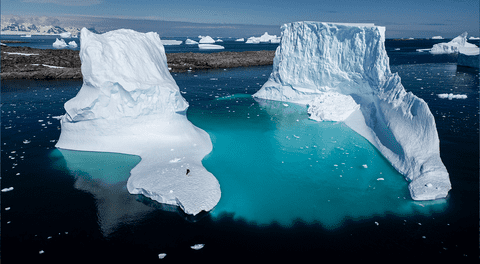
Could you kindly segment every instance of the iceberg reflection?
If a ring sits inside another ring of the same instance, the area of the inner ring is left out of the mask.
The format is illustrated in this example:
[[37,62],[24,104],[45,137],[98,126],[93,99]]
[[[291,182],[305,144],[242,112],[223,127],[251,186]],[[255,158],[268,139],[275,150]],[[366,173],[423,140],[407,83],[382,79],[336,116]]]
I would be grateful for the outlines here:
[[65,170],[76,179],[74,187],[80,190],[88,192],[92,194],[96,200],[98,220],[98,223],[104,236],[108,236],[117,229],[120,225],[138,220],[154,209],[138,201],[137,196],[129,194],[126,188],[126,182],[130,175],[130,170],[140,162],[140,157],[131,155],[112,153],[77,151],[60,149],[56,149],[51,152],[50,156],[56,158],[54,165],[57,169]]

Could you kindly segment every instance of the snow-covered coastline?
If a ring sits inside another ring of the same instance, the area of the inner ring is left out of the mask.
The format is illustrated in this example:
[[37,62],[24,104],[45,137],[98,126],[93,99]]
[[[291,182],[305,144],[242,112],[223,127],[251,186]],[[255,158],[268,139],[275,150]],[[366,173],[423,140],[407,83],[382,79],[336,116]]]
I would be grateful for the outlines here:
[[[161,41],[157,33],[139,33],[132,30],[121,29],[97,35],[84,28],[81,32],[81,45],[80,56],[82,63],[83,85],[77,96],[65,103],[66,114],[61,117],[61,134],[56,147],[66,149],[85,151],[114,152],[141,156],[142,160],[132,171],[127,183],[127,190],[133,194],[141,194],[159,202],[179,206],[188,214],[195,215],[203,211],[210,211],[220,200],[220,187],[216,178],[203,167],[200,160],[213,149],[209,135],[189,122],[186,116],[188,104],[181,95],[178,87],[168,71],[165,52]],[[124,54],[120,58],[115,54]]]
[[[411,196],[414,200],[430,200],[446,197],[451,187],[448,173],[439,156],[439,141],[434,118],[425,101],[404,90],[399,75],[390,73],[389,60],[384,46],[385,36],[385,28],[367,24],[342,24],[311,22],[296,22],[283,25],[280,45],[277,49],[272,72],[268,80],[254,96],[256,98],[305,104],[309,105],[309,112],[312,119],[321,120],[342,121],[373,144],[410,183],[409,188]],[[335,99],[336,103],[328,104],[320,98],[327,96]],[[336,104],[342,104],[342,108],[351,110],[339,113]]]

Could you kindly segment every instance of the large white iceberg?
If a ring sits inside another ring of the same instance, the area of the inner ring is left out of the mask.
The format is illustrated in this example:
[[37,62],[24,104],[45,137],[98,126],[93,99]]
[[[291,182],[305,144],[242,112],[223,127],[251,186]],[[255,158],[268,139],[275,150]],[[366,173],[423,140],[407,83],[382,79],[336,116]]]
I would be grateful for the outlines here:
[[62,39],[60,39],[56,38],[56,41],[52,44],[54,48],[58,48],[58,49],[67,47],[67,46],[66,42]]
[[468,52],[468,50],[478,48],[476,45],[467,42],[467,36],[468,34],[469,33],[465,32],[453,39],[449,42],[445,43],[440,43],[436,44],[431,48],[430,53],[435,54],[445,54],[456,53],[462,50],[466,52]]
[[179,206],[188,214],[195,215],[202,211],[209,211],[218,203],[221,194],[219,184],[215,177],[202,166],[201,159],[213,149],[209,135],[189,122],[186,116],[188,104],[181,95],[178,87],[168,70],[166,57],[163,45],[157,33],[141,33],[130,30],[122,29],[96,35],[84,28],[81,30],[80,47],[80,57],[82,62],[83,86],[75,97],[65,103],[66,112],[61,118],[61,134],[56,147],[64,149],[87,151],[112,152],[137,155],[141,157],[140,163],[131,171],[131,175],[127,182],[127,190],[133,194],[142,194],[159,202]]
[[341,24],[313,22],[295,22],[282,26],[281,42],[275,53],[273,70],[268,80],[254,96],[256,98],[307,104],[309,113],[312,119],[330,121],[342,121],[373,144],[410,183],[409,188],[412,198],[416,200],[428,200],[446,197],[451,187],[448,173],[440,158],[439,151],[439,141],[434,118],[425,101],[404,90],[399,75],[390,73],[389,59],[385,50],[385,28],[369,24]]

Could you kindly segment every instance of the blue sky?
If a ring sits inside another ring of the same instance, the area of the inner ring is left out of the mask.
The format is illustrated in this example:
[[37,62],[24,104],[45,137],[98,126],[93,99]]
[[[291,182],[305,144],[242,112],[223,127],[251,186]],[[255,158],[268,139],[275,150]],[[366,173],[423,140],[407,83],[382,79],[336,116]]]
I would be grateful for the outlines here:
[[1,5],[1,15],[36,16],[85,16],[191,22],[198,23],[229,24],[241,24],[279,26],[285,23],[304,20],[332,22],[369,22],[387,27],[387,37],[430,37],[434,35],[441,35],[445,37],[454,37],[466,31],[475,36],[479,36],[479,0],[326,0],[322,1],[302,0],[289,1],[281,0],[274,1],[268,0],[170,0],[166,1],[158,0],[13,0],[2,0]]

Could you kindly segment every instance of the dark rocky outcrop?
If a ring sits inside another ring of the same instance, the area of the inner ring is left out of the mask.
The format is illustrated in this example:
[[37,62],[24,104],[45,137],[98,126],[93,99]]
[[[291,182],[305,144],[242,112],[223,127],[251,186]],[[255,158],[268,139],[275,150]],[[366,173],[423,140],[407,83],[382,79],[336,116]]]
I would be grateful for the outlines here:
[[[81,63],[78,51],[66,49],[57,50],[49,49],[38,49],[27,47],[19,47],[1,46],[1,70],[0,77],[3,79],[82,79],[81,68]],[[168,65],[172,72],[182,72],[190,70],[224,68],[272,65],[275,51],[247,51],[243,52],[188,53],[166,53]],[[29,56],[10,54],[9,53],[39,54]],[[48,66],[64,67],[62,68],[53,68]]]

